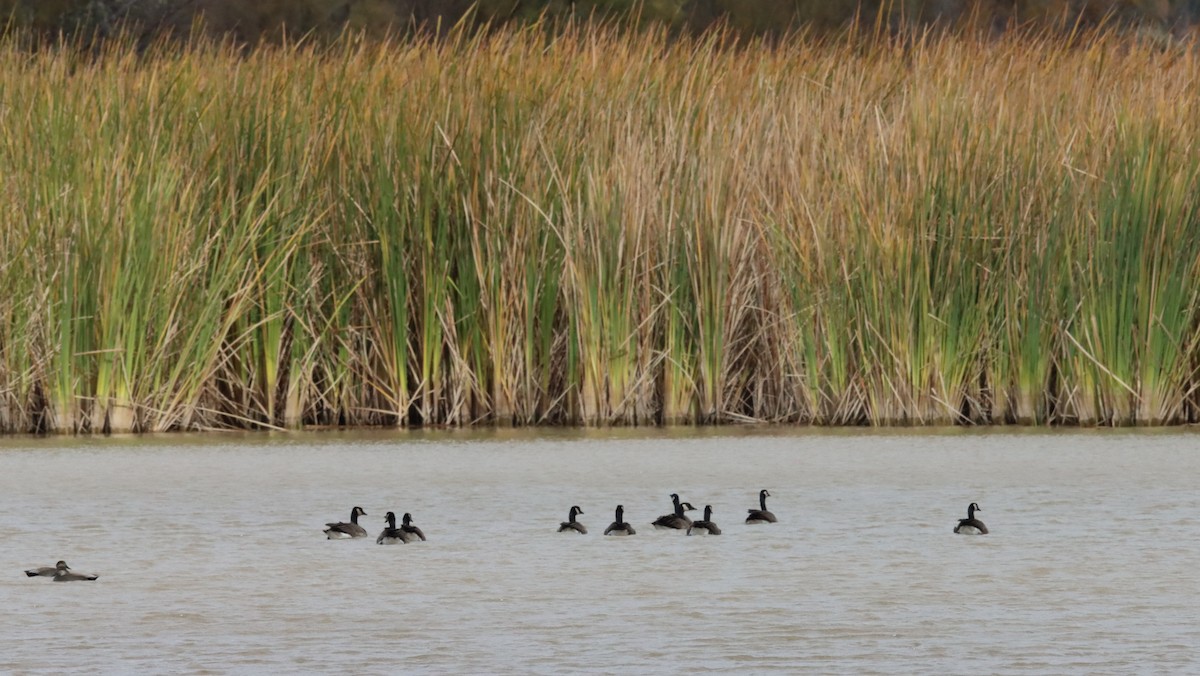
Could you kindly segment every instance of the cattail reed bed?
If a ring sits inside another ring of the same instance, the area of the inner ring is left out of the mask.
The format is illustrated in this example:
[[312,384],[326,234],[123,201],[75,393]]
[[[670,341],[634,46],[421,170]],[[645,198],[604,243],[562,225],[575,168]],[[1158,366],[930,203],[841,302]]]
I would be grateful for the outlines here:
[[354,425],[813,423],[818,424],[1179,424],[1200,418],[1200,57],[1194,47],[1153,44],[1114,34],[1067,42],[1050,36],[790,39],[768,45],[578,28],[556,34],[514,30],[448,40],[235,50],[207,43],[143,53],[111,44],[101,56],[63,49],[28,53],[13,36],[0,45],[0,425],[5,432],[99,432]]

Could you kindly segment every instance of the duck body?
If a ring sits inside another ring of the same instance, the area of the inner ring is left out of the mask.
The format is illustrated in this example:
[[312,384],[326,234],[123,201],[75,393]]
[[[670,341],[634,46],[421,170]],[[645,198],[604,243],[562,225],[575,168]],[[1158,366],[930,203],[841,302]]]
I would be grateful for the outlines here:
[[635,535],[636,531],[631,524],[627,523],[623,520],[623,505],[617,505],[615,512],[615,521],[605,530],[604,535],[609,536],[628,536]]
[[974,517],[974,512],[983,510],[976,503],[972,502],[968,508],[968,516],[964,519],[960,519],[953,532],[957,534],[988,534],[988,530],[985,524],[980,520]]
[[685,515],[686,511],[695,509],[689,503],[680,501],[678,494],[671,494],[674,509],[673,513],[660,516],[651,524],[658,530],[680,530],[685,531],[692,526],[692,520]]
[[403,522],[399,530],[405,543],[411,543],[419,540],[426,541],[426,537],[420,528],[412,524],[412,518],[410,513],[403,514]]
[[388,524],[381,532],[376,541],[376,544],[385,545],[406,544],[402,532],[396,525],[396,518],[393,512],[388,511],[384,521]]
[[776,516],[766,508],[766,499],[770,494],[768,490],[764,489],[759,493],[760,509],[749,509],[745,523],[750,524],[754,524],[773,523],[777,522]]
[[578,506],[572,506],[569,513],[568,521],[560,523],[560,526],[557,532],[561,533],[565,532],[570,533],[587,534],[587,530],[584,525],[576,521],[576,516],[584,513]]
[[358,516],[365,516],[366,512],[360,507],[357,506],[352,509],[350,523],[345,522],[327,523],[324,532],[327,536],[327,539],[349,539],[365,537],[368,535],[367,530],[357,523]]
[[29,577],[54,577],[60,570],[70,572],[70,568],[65,561],[60,560],[53,566],[47,566],[24,570],[25,574]]
[[723,531],[711,520],[712,516],[712,509],[711,505],[706,505],[704,512],[704,517],[702,520],[694,521],[687,531],[687,535],[720,535]]

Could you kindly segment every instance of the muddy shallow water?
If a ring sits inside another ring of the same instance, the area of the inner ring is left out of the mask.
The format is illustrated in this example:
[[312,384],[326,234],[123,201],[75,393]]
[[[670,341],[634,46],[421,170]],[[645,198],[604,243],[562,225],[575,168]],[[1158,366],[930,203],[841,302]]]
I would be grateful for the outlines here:
[[[888,432],[741,429],[495,432],[419,432],[0,440],[0,604],[6,617],[1,672],[344,673],[660,673],[802,671],[813,673],[1182,673],[1199,671],[1200,433],[1188,430],[1063,432]],[[694,538],[652,529],[649,522],[669,510],[672,491],[702,510],[709,503],[724,535]],[[373,544],[388,510],[412,513],[428,542],[388,547]],[[21,572],[59,560],[101,576],[97,582],[56,583]],[[327,541],[323,523],[346,520],[354,504],[365,508],[366,540]],[[989,536],[955,536],[951,531],[971,500],[980,503]],[[765,487],[778,524],[751,527],[741,522]],[[618,502],[639,533],[626,539],[601,536]],[[586,536],[555,533],[573,503],[583,507]]]

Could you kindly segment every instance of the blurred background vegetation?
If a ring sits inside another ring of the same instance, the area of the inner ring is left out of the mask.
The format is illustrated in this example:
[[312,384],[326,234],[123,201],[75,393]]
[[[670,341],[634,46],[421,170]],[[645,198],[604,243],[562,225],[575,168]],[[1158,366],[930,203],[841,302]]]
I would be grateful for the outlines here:
[[756,35],[778,35],[803,27],[818,30],[835,30],[853,23],[856,17],[867,17],[872,25],[880,17],[893,27],[967,22],[998,33],[1016,25],[1053,26],[1116,24],[1164,33],[1182,33],[1200,24],[1200,0],[305,0],[0,0],[0,11],[9,27],[30,28],[49,34],[105,36],[123,25],[133,26],[145,39],[164,34],[187,35],[200,31],[250,43],[291,35],[330,36],[349,30],[378,35],[444,28],[463,22],[476,26],[535,20],[542,17],[604,18],[632,25],[663,24],[675,31],[698,32],[724,23],[739,31]]

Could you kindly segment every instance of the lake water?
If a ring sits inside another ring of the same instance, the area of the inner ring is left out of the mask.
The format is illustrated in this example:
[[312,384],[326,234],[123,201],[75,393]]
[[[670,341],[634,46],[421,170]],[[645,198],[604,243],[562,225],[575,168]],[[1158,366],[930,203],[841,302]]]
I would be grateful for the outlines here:
[[[1060,432],[721,430],[419,432],[0,440],[0,608],[4,614],[0,672],[283,673],[728,673],[795,672],[851,674],[1104,673],[1200,673],[1200,433],[1189,430]],[[724,535],[700,538],[653,530],[648,523],[669,510],[673,491],[700,509],[711,503]],[[428,542],[388,547],[373,544],[388,510],[412,513]],[[365,508],[368,539],[328,542],[321,531],[327,521],[345,521],[354,505]],[[101,576],[97,582],[56,583],[21,572],[59,560]],[[950,532],[974,500],[992,534],[966,537]],[[758,527],[741,523],[763,487],[780,522]],[[602,537],[618,502],[639,532],[632,538]],[[583,507],[587,536],[555,533],[573,503]]]

